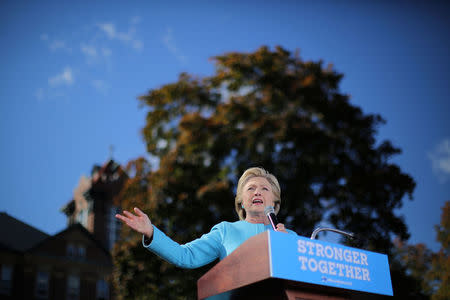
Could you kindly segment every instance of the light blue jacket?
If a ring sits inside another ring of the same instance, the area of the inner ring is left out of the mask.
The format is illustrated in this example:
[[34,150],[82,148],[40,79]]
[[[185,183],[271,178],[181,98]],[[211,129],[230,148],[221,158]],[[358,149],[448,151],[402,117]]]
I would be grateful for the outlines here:
[[[149,244],[145,244],[144,239],[142,240],[143,246],[163,259],[181,268],[196,268],[207,264],[218,258],[221,260],[230,254],[245,241],[249,238],[253,236],[268,230],[274,230],[270,225],[258,224],[250,223],[246,221],[239,221],[235,222],[222,222],[214,226],[209,233],[203,235],[199,238],[183,245],[179,244],[168,237],[154,225],[153,239]],[[296,234],[294,231],[286,230],[292,234]]]

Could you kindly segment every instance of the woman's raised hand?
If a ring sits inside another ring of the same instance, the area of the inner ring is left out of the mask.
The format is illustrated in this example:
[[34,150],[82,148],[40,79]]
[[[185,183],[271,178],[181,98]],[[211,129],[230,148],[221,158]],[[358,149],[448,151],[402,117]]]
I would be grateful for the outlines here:
[[123,211],[123,215],[117,214],[114,216],[119,219],[128,226],[132,229],[144,235],[148,238],[151,238],[153,235],[153,227],[151,222],[148,216],[139,209],[140,208],[135,207],[133,211],[137,214],[134,214],[125,210]]

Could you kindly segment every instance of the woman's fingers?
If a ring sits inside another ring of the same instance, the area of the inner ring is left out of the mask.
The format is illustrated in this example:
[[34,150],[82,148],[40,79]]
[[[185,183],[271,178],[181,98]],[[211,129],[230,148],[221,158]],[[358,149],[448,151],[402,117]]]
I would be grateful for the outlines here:
[[137,214],[136,215],[131,212],[125,210],[123,211],[123,215],[119,214],[116,214],[116,218],[120,219],[122,221],[128,226],[132,229],[140,233],[142,233],[150,237],[152,236],[153,232],[153,227],[147,215],[140,210],[139,208],[135,207],[133,211]]
[[116,214],[115,217],[123,221],[124,222],[125,222],[129,219],[119,214]]
[[123,212],[124,216],[125,214],[128,218],[132,219],[136,218],[136,216],[130,212],[129,212],[125,210]]
[[135,207],[134,206],[134,211],[135,211],[137,215],[142,217],[146,216],[139,208]]
[[286,229],[285,228],[284,224],[280,223],[278,223],[276,227],[277,229],[277,231],[287,233]]

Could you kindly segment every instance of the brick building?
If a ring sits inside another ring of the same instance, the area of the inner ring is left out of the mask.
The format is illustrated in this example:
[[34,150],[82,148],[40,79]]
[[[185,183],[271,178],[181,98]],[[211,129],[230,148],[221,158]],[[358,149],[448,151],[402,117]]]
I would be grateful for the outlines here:
[[121,167],[114,160],[110,160],[102,166],[94,166],[92,173],[90,178],[82,176],[77,187],[74,191],[72,200],[64,206],[61,210],[66,214],[69,226],[73,224],[80,223],[100,241],[104,247],[110,250],[119,236],[120,223],[114,216],[119,210],[119,205],[114,201],[127,177]]
[[68,227],[55,235],[49,235],[0,211],[0,299],[81,299],[85,300],[94,299],[114,299],[109,281],[112,270],[112,262],[110,250],[117,239],[119,230],[119,223],[115,220],[114,215],[118,208],[114,201],[126,177],[120,166],[110,159],[104,166],[95,166],[90,178],[82,177],[77,188],[74,190],[73,197],[61,210],[65,213],[68,219]]

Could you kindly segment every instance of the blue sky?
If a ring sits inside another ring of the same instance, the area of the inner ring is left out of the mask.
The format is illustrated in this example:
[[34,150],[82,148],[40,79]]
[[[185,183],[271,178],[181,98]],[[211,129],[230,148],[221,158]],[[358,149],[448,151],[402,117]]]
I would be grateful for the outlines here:
[[369,4],[363,1],[221,1],[0,1],[0,131],[1,189],[0,210],[50,234],[63,230],[66,225],[65,216],[58,210],[71,199],[73,191],[82,175],[89,175],[93,165],[105,162],[109,157],[109,146],[114,145],[113,159],[123,164],[134,158],[147,155],[139,132],[145,123],[145,110],[138,106],[137,97],[151,89],[175,81],[181,72],[204,76],[213,75],[214,67],[209,58],[230,51],[254,51],[262,45],[273,47],[279,45],[293,52],[299,48],[302,59],[332,63],[337,71],[344,74],[340,91],[351,95],[351,103],[361,107],[365,113],[378,113],[388,122],[379,128],[377,141],[389,140],[404,151],[391,160],[417,181],[413,202],[406,199],[398,213],[404,215],[411,234],[410,243],[425,243],[434,250],[438,249],[433,226],[439,223],[442,205],[450,198],[450,147],[449,94],[450,64],[449,51],[450,6],[442,1],[379,1]]

